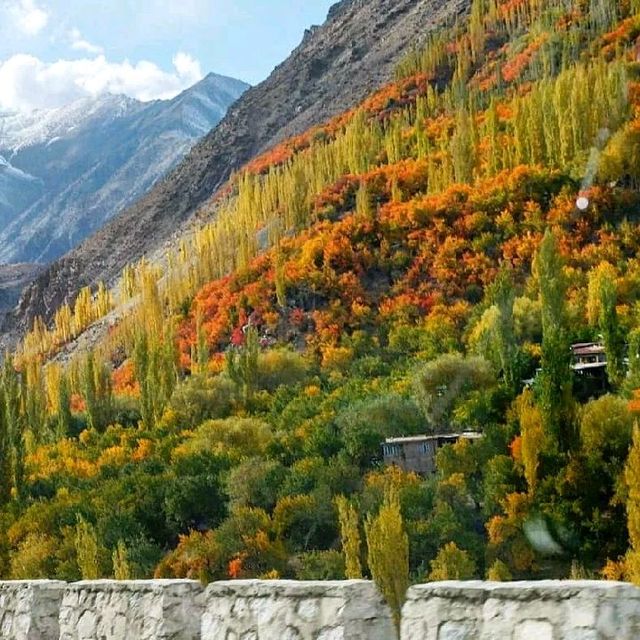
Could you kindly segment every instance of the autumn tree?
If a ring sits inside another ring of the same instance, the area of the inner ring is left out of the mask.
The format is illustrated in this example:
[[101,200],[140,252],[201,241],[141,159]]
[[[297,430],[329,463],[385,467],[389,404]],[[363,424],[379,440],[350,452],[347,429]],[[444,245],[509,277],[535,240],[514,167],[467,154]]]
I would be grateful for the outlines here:
[[627,573],[631,581],[640,586],[640,429],[636,424],[633,434],[633,444],[628,457],[624,472],[624,477],[628,494],[626,505],[627,517],[627,527],[631,546],[627,556]]
[[532,394],[526,390],[519,399],[519,416],[521,436],[521,447],[522,463],[524,467],[524,473],[531,495],[535,492],[538,481],[538,472],[541,456],[545,448],[545,433],[543,428],[541,412],[533,402]]
[[96,580],[100,578],[100,573],[98,557],[98,543],[97,536],[94,526],[78,515],[75,536],[75,546],[77,557],[77,561],[83,580]]
[[362,579],[361,552],[361,544],[358,512],[354,505],[344,496],[338,496],[336,499],[336,504],[338,511],[343,553],[345,558],[345,577],[348,579]]
[[398,492],[393,486],[389,486],[385,493],[384,501],[377,515],[370,514],[365,521],[365,529],[368,551],[368,563],[372,576],[391,608],[397,625],[399,626],[401,609],[404,602],[409,584],[409,543],[400,508],[400,502]]
[[132,580],[132,575],[129,559],[129,552],[126,546],[122,540],[120,540],[117,545],[116,549],[113,551],[112,558],[113,569],[114,575],[114,579],[119,581]]
[[450,542],[441,548],[436,557],[431,563],[431,569],[429,576],[429,581],[463,580],[468,580],[474,577],[476,573],[476,568],[475,563],[467,551],[460,549],[454,542]]

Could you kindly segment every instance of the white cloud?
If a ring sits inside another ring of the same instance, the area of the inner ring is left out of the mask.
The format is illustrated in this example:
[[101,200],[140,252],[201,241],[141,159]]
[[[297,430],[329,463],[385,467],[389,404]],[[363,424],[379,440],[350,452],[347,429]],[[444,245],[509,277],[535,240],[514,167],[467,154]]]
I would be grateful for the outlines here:
[[73,28],[67,33],[72,50],[81,51],[92,55],[101,54],[104,50],[101,46],[93,44],[84,38],[81,33],[77,28]]
[[195,59],[190,55],[183,52],[179,52],[173,57],[172,61],[178,76],[192,84],[200,80],[203,76],[199,61]]
[[14,24],[25,34],[30,36],[34,36],[40,33],[47,25],[49,18],[48,12],[42,7],[36,4],[35,0],[10,0],[7,6],[8,12]]
[[179,52],[173,57],[174,72],[166,72],[152,62],[142,61],[132,64],[128,61],[120,63],[109,62],[104,55],[77,60],[60,60],[50,64],[30,55],[18,53],[0,64],[0,109],[24,111],[62,106],[82,97],[95,96],[105,93],[124,94],[143,101],[171,98],[201,79],[202,74],[199,62],[186,53]]

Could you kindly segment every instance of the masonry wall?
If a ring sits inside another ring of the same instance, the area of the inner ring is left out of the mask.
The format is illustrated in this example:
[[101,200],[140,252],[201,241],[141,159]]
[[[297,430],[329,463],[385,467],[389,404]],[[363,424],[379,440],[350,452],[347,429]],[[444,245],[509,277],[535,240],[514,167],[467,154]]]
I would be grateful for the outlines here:
[[402,638],[410,640],[640,640],[640,589],[624,583],[597,581],[552,581],[495,583],[477,581],[438,583],[414,586],[409,590],[402,621]]
[[[127,581],[97,581],[68,584],[54,581],[0,582],[0,640],[397,640],[390,613],[373,583],[365,581],[322,582],[262,581],[235,581],[214,583],[205,588],[196,582],[185,580]],[[640,589],[623,583],[579,581],[505,582],[450,582],[413,586],[409,591],[402,618],[401,640],[640,640]]]
[[59,635],[56,640],[199,640],[202,611],[202,588],[199,583],[187,580],[119,581],[90,581],[71,584],[64,590],[59,617]]
[[59,631],[58,622],[63,593],[67,585],[63,582],[51,581],[20,581],[16,582],[0,582],[0,639],[5,640],[43,640],[58,639]]
[[248,581],[231,581],[210,584],[205,593],[204,612],[202,620],[202,640],[389,640],[395,637],[394,626],[388,609],[375,586],[368,581],[314,582],[278,581],[270,582]]

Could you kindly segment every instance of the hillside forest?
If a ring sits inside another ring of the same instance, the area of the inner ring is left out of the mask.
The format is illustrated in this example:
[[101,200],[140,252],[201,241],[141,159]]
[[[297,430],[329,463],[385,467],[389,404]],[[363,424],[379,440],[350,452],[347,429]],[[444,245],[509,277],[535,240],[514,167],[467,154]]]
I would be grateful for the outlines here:
[[[192,577],[205,581],[243,577],[317,579],[372,576],[397,610],[409,583],[440,579],[595,578],[640,581],[640,92],[640,2],[636,0],[474,0],[469,15],[410,44],[394,80],[348,112],[268,151],[240,170],[198,215],[198,224],[161,259],[128,265],[116,286],[82,291],[72,304],[60,306],[50,326],[38,319],[16,352],[5,357],[0,389],[0,578]],[[422,476],[383,464],[382,445],[387,437],[479,431],[483,436],[440,448],[434,475]],[[572,343],[602,343],[607,365],[597,387],[575,370]]]

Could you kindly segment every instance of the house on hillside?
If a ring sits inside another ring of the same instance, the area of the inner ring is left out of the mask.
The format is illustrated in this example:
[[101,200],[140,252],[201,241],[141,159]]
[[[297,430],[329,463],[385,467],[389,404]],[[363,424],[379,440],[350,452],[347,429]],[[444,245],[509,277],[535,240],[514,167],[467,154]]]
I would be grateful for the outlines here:
[[571,346],[572,356],[572,368],[574,372],[574,393],[580,400],[587,400],[592,397],[597,397],[607,393],[610,389],[606,371],[607,361],[604,345],[598,342],[588,342],[586,343],[576,343]]
[[[601,342],[572,343],[571,348],[572,361],[571,366],[574,373],[573,386],[574,395],[581,401],[586,401],[592,398],[596,398],[607,393],[611,390],[606,372],[607,362],[605,347]],[[531,387],[535,381],[535,377],[523,381],[524,387]],[[536,376],[543,370],[537,369]]]
[[473,441],[483,437],[481,433],[475,432],[463,432],[454,434],[422,435],[406,437],[388,438],[382,446],[385,466],[397,466],[406,471],[414,472],[424,476],[436,473],[436,455],[438,450],[445,445],[453,444],[462,439]]

